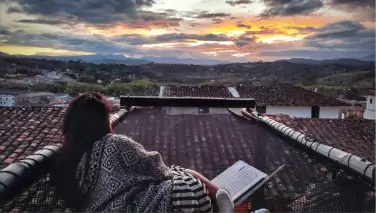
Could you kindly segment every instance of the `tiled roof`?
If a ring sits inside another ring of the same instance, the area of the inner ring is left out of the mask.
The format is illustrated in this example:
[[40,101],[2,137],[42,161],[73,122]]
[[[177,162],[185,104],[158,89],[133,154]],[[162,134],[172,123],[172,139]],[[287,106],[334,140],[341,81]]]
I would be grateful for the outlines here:
[[[199,171],[208,177],[213,178],[238,160],[242,160],[269,174],[282,164],[286,164],[285,169],[279,173],[267,184],[265,192],[267,207],[274,212],[342,212],[351,209],[355,211],[372,211],[374,199],[374,193],[367,194],[362,201],[358,201],[353,197],[345,201],[343,197],[344,187],[354,192],[362,188],[355,183],[356,187],[360,187],[356,189],[348,185],[338,185],[331,176],[331,167],[318,161],[306,152],[280,137],[266,127],[240,119],[228,114],[178,115],[168,115],[158,108],[152,109],[141,109],[132,113],[114,130],[118,133],[125,134],[144,145],[146,149],[159,151],[167,165],[176,164]],[[341,204],[345,202],[347,206]]]
[[163,96],[170,97],[206,97],[227,98],[231,98],[233,97],[229,91],[226,86],[215,86],[217,85],[208,86],[180,85],[168,85],[164,86]]
[[[146,149],[159,151],[167,165],[176,164],[199,171],[209,178],[213,178],[236,161],[241,159],[263,171],[269,174],[282,164],[286,164],[285,168],[270,180],[265,189],[266,200],[255,201],[252,205],[266,205],[273,212],[356,212],[374,211],[374,192],[368,190],[362,181],[355,180],[348,182],[337,176],[333,179],[333,170],[337,172],[332,166],[315,157],[294,144],[276,134],[268,128],[255,122],[240,119],[230,114],[172,115],[166,114],[159,108],[142,108],[132,112],[115,128],[115,132],[128,135],[144,145]],[[33,152],[41,148],[46,144],[58,142],[60,138],[59,128],[64,110],[63,108],[0,108],[0,144],[3,146],[5,140],[6,149],[1,150],[1,156],[6,152],[8,153],[5,160],[24,144],[21,153]],[[0,210],[6,212],[27,211],[32,212],[49,211],[64,211],[61,201],[56,197],[55,190],[48,185],[48,176],[41,179],[13,202]],[[15,160],[21,159],[16,152]]]
[[66,108],[54,108],[32,107],[28,107],[26,108],[0,108],[0,169],[1,169],[16,161],[23,159],[27,156],[49,144],[60,142],[61,138],[60,127],[62,118]]
[[375,121],[370,120],[350,119],[332,119],[310,118],[298,118],[286,115],[266,115],[276,121],[284,124],[298,131],[306,134],[328,145],[359,156],[364,158],[374,163],[375,163]]
[[[288,84],[277,84],[273,86],[239,86],[235,87],[241,98],[255,98],[257,106],[264,106],[268,105],[279,106],[345,106],[350,105],[330,97],[328,97],[310,90],[307,90],[301,87],[295,86]],[[173,96],[182,97],[186,96],[195,97],[217,97],[228,98],[233,97],[227,86],[204,86],[182,85],[166,85],[164,87],[163,96],[169,97]]]

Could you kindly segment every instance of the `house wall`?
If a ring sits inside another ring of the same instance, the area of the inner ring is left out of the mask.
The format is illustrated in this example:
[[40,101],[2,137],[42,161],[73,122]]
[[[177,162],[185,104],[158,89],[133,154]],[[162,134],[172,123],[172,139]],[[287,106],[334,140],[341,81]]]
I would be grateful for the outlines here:
[[320,109],[320,118],[338,118],[342,117],[340,115],[342,108],[343,107],[333,107],[321,106]]
[[[267,106],[266,109],[266,114],[272,115],[281,114],[292,115],[290,116],[305,118],[311,118],[312,114],[312,107],[310,106]],[[327,107],[321,106],[320,108],[320,112],[319,117],[322,118],[340,118],[340,114],[342,107]]]
[[272,115],[283,114],[289,115],[297,117],[307,118],[311,118],[311,107],[309,106],[267,106],[266,109],[266,114]]
[[55,95],[51,93],[52,94],[40,93],[35,93],[31,94],[24,94],[18,95],[15,99],[15,104],[21,106],[37,105],[40,104],[44,105],[55,100]]
[[364,113],[364,117],[362,118],[366,119],[370,119],[375,120],[375,103],[376,99],[375,101],[375,96],[367,96],[367,101],[366,108]]
[[197,107],[164,107],[163,109],[164,113],[172,115],[191,114],[195,115],[202,114],[229,114],[228,110],[225,108],[208,108],[208,112],[203,112],[199,113],[199,108]]
[[0,106],[7,107],[9,107],[14,106],[15,102],[14,97],[13,95],[0,95]]

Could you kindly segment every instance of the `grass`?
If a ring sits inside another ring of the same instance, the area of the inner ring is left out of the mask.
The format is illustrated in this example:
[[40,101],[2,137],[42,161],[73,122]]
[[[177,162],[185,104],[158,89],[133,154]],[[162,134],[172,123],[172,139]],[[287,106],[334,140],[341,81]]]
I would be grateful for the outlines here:
[[359,72],[342,73],[336,74],[322,78],[318,80],[317,79],[317,84],[322,85],[335,86],[339,85],[349,87],[347,86],[352,86],[358,82],[361,83],[361,81],[367,81],[369,80],[367,76],[368,73],[369,75],[369,71],[357,71]]
[[312,89],[316,88],[323,89],[338,90],[342,91],[346,89],[348,87],[344,86],[335,86],[327,85],[317,84],[305,86],[306,85],[296,84],[298,86],[308,89]]

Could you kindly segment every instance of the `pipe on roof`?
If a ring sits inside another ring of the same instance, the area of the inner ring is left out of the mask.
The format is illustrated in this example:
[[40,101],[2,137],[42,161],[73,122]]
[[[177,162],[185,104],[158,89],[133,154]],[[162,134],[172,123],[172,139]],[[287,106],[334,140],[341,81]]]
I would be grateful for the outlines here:
[[259,115],[254,112],[249,112],[245,110],[242,110],[242,114],[246,117],[255,119],[264,123],[286,136],[296,141],[317,153],[338,163],[345,167],[349,168],[357,173],[370,179],[375,185],[375,165],[371,162],[365,159],[358,156],[327,145],[321,143],[317,140],[311,139],[304,134],[293,129],[266,116]]
[[160,86],[160,88],[159,97],[163,97],[164,95],[165,86]]
[[219,98],[197,97],[166,97],[144,96],[122,96],[120,102],[120,106],[161,106],[184,107],[206,107],[229,108],[254,108],[256,104],[255,99],[251,98]]

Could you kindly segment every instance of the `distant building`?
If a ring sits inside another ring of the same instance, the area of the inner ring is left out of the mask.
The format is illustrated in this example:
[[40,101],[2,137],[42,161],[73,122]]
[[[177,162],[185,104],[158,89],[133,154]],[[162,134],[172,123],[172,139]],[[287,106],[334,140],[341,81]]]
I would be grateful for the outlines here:
[[15,102],[14,97],[14,95],[8,94],[1,95],[0,93],[0,107],[10,107],[14,106]]
[[370,94],[366,96],[367,100],[366,105],[366,107],[363,118],[366,119],[370,119],[375,120],[376,116],[375,115],[375,95],[374,93],[370,93]]
[[18,106],[34,106],[47,105],[55,100],[55,95],[54,93],[46,92],[31,92],[33,93],[29,93],[19,94],[19,95],[15,97],[15,105]]
[[[231,87],[219,85],[204,86],[182,85],[171,85],[161,86],[160,91],[160,97],[205,97],[228,98],[254,98],[256,101],[256,105],[255,110],[262,114],[274,115],[281,114],[304,118],[342,118],[342,113],[349,104],[338,100],[334,98],[328,97],[310,90],[288,84],[282,84],[278,83],[273,86],[241,86]],[[198,110],[195,109],[185,109],[191,113]],[[209,112],[213,112],[217,109],[208,109]]]

